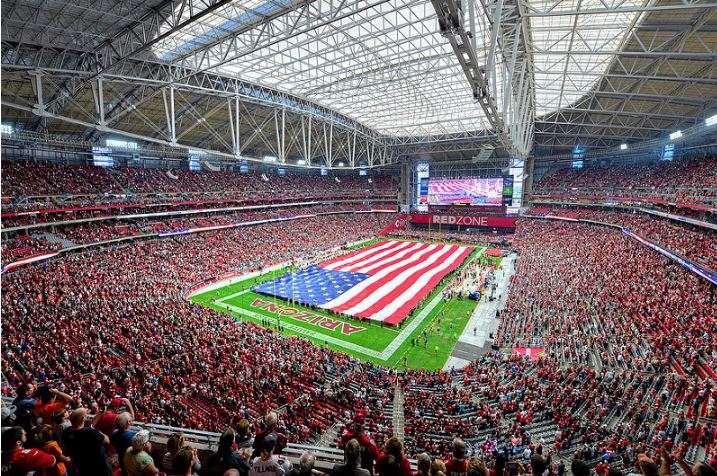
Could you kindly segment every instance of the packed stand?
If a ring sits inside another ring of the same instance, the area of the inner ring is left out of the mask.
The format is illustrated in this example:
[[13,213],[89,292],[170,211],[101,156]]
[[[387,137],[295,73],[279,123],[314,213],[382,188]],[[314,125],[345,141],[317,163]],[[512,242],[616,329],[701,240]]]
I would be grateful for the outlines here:
[[[106,168],[81,165],[72,165],[44,162],[25,162],[3,161],[2,188],[4,197],[39,197],[28,204],[14,205],[12,200],[4,204],[6,209],[14,211],[70,206],[96,205],[98,199],[104,203],[127,203],[141,199],[151,202],[158,198],[176,200],[196,199],[206,195],[214,198],[237,199],[276,197],[296,198],[312,196],[326,196],[358,197],[381,196],[387,199],[394,198],[398,187],[395,178],[385,175],[361,176],[347,175],[325,176],[294,174],[284,176],[268,173],[252,173],[244,174],[233,172],[191,171],[184,169],[169,170],[165,169],[133,167]],[[80,195],[94,195],[90,200]],[[58,196],[49,201],[45,196]],[[76,199],[67,197],[77,195]]]
[[654,199],[688,204],[717,207],[717,156],[707,158],[677,159],[671,161],[663,161],[634,165],[611,165],[603,167],[590,166],[578,169],[561,169],[541,179],[532,192],[534,196],[568,197],[591,196],[609,196],[613,197]]
[[576,208],[569,207],[553,209],[542,207],[535,207],[528,211],[528,215],[542,217],[547,215],[577,219],[585,219],[618,225],[631,230],[639,235],[712,269],[717,270],[717,232],[710,229],[679,222],[645,213],[598,209]]
[[717,289],[709,283],[657,253],[625,238],[620,231],[587,224],[529,220],[522,220],[513,245],[520,255],[510,285],[508,298],[495,341],[505,346],[548,348],[550,357],[566,364],[595,366],[602,368],[664,372],[674,370],[683,373],[714,376],[717,364]]

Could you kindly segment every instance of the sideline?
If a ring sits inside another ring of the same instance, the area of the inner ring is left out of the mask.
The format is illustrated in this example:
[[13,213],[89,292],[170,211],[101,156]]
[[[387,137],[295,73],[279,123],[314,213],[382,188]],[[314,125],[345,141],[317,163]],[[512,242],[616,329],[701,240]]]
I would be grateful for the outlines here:
[[[483,353],[487,344],[492,344],[489,334],[497,330],[500,320],[495,319],[496,310],[504,308],[507,298],[510,281],[514,271],[515,254],[502,259],[500,267],[495,270],[498,276],[496,280],[496,293],[502,297],[493,301],[483,300],[476,307],[457,342],[456,346],[444,365],[443,370],[461,369]],[[475,327],[476,335],[472,334]]]

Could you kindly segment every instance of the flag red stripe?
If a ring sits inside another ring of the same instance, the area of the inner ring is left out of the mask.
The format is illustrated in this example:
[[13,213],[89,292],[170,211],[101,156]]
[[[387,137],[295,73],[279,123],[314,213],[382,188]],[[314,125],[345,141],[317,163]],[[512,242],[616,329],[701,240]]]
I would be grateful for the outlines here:
[[[382,286],[403,272],[412,268],[420,266],[421,262],[426,260],[430,256],[442,250],[438,247],[437,249],[424,255],[417,261],[412,261],[405,264],[388,273],[380,279],[368,286],[346,302],[336,307],[331,308],[336,311],[342,312],[353,307],[361,302]],[[423,243],[421,247],[414,252],[417,253],[429,247],[429,243]],[[402,257],[399,262],[411,258],[409,257]],[[388,268],[392,264],[387,264],[380,269]]]
[[444,276],[452,271],[461,264],[466,257],[472,252],[472,248],[467,248],[461,254],[458,259],[455,260],[453,264],[441,272],[432,277],[427,285],[422,288],[419,292],[414,295],[402,306],[389,317],[383,321],[389,324],[396,324],[405,318],[406,315],[423,299],[430,294],[430,292],[440,281]]

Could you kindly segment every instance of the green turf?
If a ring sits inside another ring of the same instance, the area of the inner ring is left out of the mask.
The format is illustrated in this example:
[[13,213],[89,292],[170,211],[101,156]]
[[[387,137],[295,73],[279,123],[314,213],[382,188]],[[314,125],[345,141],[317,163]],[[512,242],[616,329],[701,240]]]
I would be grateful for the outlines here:
[[[279,277],[290,270],[285,268],[264,275],[252,278],[192,297],[194,302],[232,315],[237,318],[262,323],[275,327],[277,323],[277,306],[296,309],[319,317],[305,318],[315,323],[303,321],[287,316],[281,317],[280,321],[284,327],[283,333],[287,335],[299,335],[314,342],[368,361],[391,367],[437,369],[442,368],[452,351],[476,304],[473,300],[454,299],[446,303],[441,298],[430,312],[424,312],[453,275],[449,275],[399,327],[383,326],[373,321],[361,321],[333,315],[324,310],[312,309],[277,298],[261,295],[250,290],[253,285]],[[405,341],[394,349],[387,349],[392,342],[417,319],[423,312],[423,319],[411,333],[405,332]],[[352,329],[346,326],[360,327],[364,329],[347,335],[341,331]],[[465,266],[479,251],[480,247],[470,255],[461,266]],[[428,344],[424,347],[422,340],[424,328],[428,338]],[[334,330],[317,325],[320,321],[331,326]],[[369,246],[379,240],[373,240],[358,247]],[[411,338],[416,338],[419,345],[412,346]],[[259,307],[252,307],[258,300],[262,301]],[[441,332],[437,333],[439,316]],[[453,330],[449,330],[452,322]]]

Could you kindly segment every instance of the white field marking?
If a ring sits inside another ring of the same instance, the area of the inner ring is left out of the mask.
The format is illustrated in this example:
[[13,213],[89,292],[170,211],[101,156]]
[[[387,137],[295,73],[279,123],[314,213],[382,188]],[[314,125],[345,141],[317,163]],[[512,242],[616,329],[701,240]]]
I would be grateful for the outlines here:
[[224,297],[220,299],[216,300],[216,302],[224,302],[235,297],[245,294],[251,291],[251,289],[247,289],[242,291],[241,291]]
[[[381,353],[334,337],[312,331],[299,326],[282,321],[283,326],[299,334],[313,337],[319,339],[323,339],[336,345],[351,350],[379,359],[386,362],[408,338],[413,332],[427,317],[434,308],[439,304],[442,299],[442,294],[438,293],[429,303],[399,334]],[[229,310],[261,320],[266,318],[276,320],[276,318],[260,314],[231,305],[222,303],[223,307]],[[479,251],[477,256],[481,255],[485,252],[486,248],[484,247]]]
[[[338,346],[375,358],[380,358],[382,354],[375,350],[369,349],[362,346],[328,335],[309,330],[305,328],[282,320],[281,325],[286,328],[291,330],[301,335],[312,337],[316,339],[320,339]],[[226,309],[240,314],[249,316],[259,320],[264,319],[269,319],[273,321],[278,320],[274,317],[268,316],[227,304],[222,304]]]

